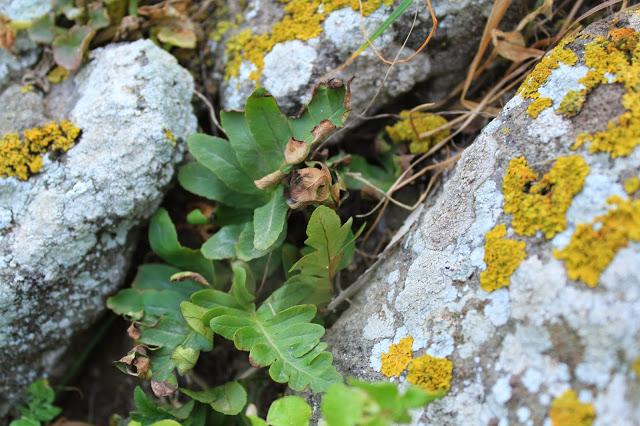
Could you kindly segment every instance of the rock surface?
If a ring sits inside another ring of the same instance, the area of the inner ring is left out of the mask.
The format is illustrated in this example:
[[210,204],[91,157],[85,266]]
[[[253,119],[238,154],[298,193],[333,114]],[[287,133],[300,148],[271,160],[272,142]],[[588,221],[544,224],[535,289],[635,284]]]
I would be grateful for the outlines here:
[[[425,209],[401,243],[389,249],[380,262],[360,279],[365,286],[327,335],[338,368],[344,375],[367,379],[386,379],[407,383],[412,359],[425,354],[453,361],[450,393],[414,416],[416,424],[451,425],[551,425],[579,424],[579,415],[590,420],[595,412],[595,425],[637,425],[640,421],[640,197],[640,151],[637,73],[640,15],[629,12],[589,26],[582,35],[551,52],[534,71],[521,90],[467,150],[431,207]],[[411,352],[403,362],[399,345],[392,352],[391,345],[412,336]],[[398,367],[399,376],[387,379],[383,373]],[[583,103],[570,102],[578,93],[587,98]],[[568,406],[564,423],[558,408]]]
[[184,151],[182,139],[197,128],[191,104],[193,81],[188,72],[180,67],[174,57],[145,39],[130,44],[114,45],[92,52],[92,59],[76,77],[54,86],[46,98],[36,92],[22,93],[17,86],[11,86],[0,95],[0,135],[16,132],[54,120],[70,119],[82,132],[75,146],[57,158],[45,157],[42,171],[25,181],[10,177],[0,178],[0,396],[0,415],[19,397],[23,387],[55,366],[72,336],[90,325],[105,308],[104,299],[122,284],[126,274],[138,227],[158,206]]
[[[357,0],[304,1],[252,0],[242,13],[242,26],[228,32],[218,45],[217,57],[227,57],[216,72],[222,81],[221,100],[224,108],[241,109],[246,98],[254,88],[256,80],[275,96],[281,106],[291,114],[309,101],[312,89],[317,80],[344,62],[365,40],[361,26],[370,34],[388,17],[393,9],[393,0],[362,0],[365,17],[362,21]],[[425,99],[440,99],[464,78],[469,63],[475,52],[493,1],[489,0],[432,0],[439,23],[436,36],[425,50],[410,62],[395,65],[391,69],[378,58],[373,50],[368,49],[348,68],[336,77],[348,78],[355,76],[353,83],[353,108],[360,113],[376,95],[373,105],[377,108],[410,91],[418,82],[431,81],[424,91]],[[419,6],[416,16],[414,8],[408,9],[374,44],[386,58],[393,61],[413,25],[412,33],[398,58],[408,58],[426,39],[432,25],[425,2],[416,2]],[[517,0],[511,6],[506,22],[514,22],[526,13],[526,1]]]

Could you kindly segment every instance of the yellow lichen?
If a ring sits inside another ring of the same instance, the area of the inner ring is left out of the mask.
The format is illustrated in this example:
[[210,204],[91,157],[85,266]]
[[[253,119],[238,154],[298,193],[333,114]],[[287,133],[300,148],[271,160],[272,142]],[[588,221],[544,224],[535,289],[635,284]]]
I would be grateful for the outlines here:
[[587,74],[579,82],[586,86],[585,94],[603,84],[616,83],[624,85],[625,92],[622,98],[622,104],[625,109],[624,114],[607,122],[607,129],[590,134],[586,132],[579,134],[572,148],[576,149],[587,144],[590,153],[606,152],[613,158],[629,155],[640,143],[640,51],[639,47],[640,35],[631,28],[619,28],[610,31],[608,38],[599,36],[585,46],[584,61],[589,70]]
[[592,224],[579,224],[568,245],[563,250],[554,250],[554,256],[565,263],[569,278],[575,280],[580,280],[590,287],[595,287],[598,283],[601,273],[605,270],[619,250],[627,246],[630,241],[640,242],[640,200],[632,201],[623,199],[617,196],[609,197],[608,202],[615,207],[603,215],[596,217]]
[[543,57],[540,62],[528,76],[517,92],[525,98],[536,99],[540,97],[538,90],[547,81],[553,70],[559,67],[560,63],[568,65],[575,65],[578,60],[577,55],[571,50],[565,47],[573,40],[571,38],[567,38],[562,42],[547,55]]
[[[264,56],[278,43],[293,40],[308,40],[318,36],[323,32],[322,24],[330,13],[341,8],[350,7],[354,10],[360,10],[360,2],[356,0],[279,0],[284,5],[284,15],[280,21],[274,24],[270,31],[263,34],[254,34],[251,29],[244,30],[230,38],[226,45],[227,64],[225,70],[225,78],[227,79],[238,76],[242,62],[247,61],[253,64],[255,68],[248,77],[258,83],[264,67]],[[362,9],[365,16],[369,15],[383,5],[391,5],[394,0],[362,0]]]
[[452,362],[445,358],[434,357],[429,355],[422,355],[412,361],[409,365],[408,370],[407,381],[422,388],[424,390],[430,393],[443,393],[449,391],[451,385],[453,366]]
[[424,153],[443,140],[450,135],[450,129],[445,129],[441,130],[432,135],[424,138],[420,138],[420,134],[436,129],[447,124],[447,120],[439,115],[429,113],[419,112],[402,111],[400,115],[402,119],[392,126],[386,126],[386,131],[393,142],[398,143],[408,142],[411,153],[416,154]]
[[51,70],[47,75],[47,79],[50,83],[55,84],[57,84],[67,79],[69,74],[68,70],[65,68],[61,66],[57,66]]
[[505,238],[506,234],[506,225],[500,224],[486,234],[484,261],[488,268],[480,274],[480,284],[483,289],[489,292],[509,285],[511,276],[526,256],[526,243]]
[[31,84],[26,84],[20,87],[20,92],[23,94],[29,93],[33,91],[34,90],[34,86]]
[[176,138],[172,131],[171,130],[167,128],[168,129],[164,129],[164,134],[165,136],[171,144],[171,145],[175,146],[176,144]]
[[569,90],[565,95],[562,100],[557,112],[568,117],[572,117],[578,114],[581,110],[583,106],[586,99],[586,90]]
[[40,171],[43,163],[42,156],[47,152],[66,152],[73,146],[81,131],[70,121],[64,120],[59,123],[51,122],[43,126],[30,129],[24,131],[22,141],[17,133],[6,134],[0,140],[0,177],[14,176],[25,181],[31,175]]
[[631,367],[637,378],[640,379],[640,357],[639,357],[635,359]]
[[636,176],[634,176],[625,180],[624,184],[624,188],[626,192],[630,195],[632,195],[639,190],[640,190],[640,178]]
[[549,416],[553,426],[591,426],[596,416],[595,410],[592,404],[582,403],[578,398],[574,390],[568,390],[553,401],[549,412]]
[[543,97],[539,97],[532,102],[528,107],[527,111],[530,117],[534,119],[538,117],[541,112],[553,105],[553,100],[549,98]]
[[590,168],[581,156],[559,157],[548,173],[537,183],[539,175],[527,165],[525,158],[521,157],[515,158],[510,161],[503,181],[504,207],[505,212],[513,215],[512,225],[516,233],[527,236],[532,236],[540,230],[548,240],[566,228],[566,221],[565,214],[571,203],[574,196],[581,190]]
[[396,377],[400,375],[411,361],[412,359],[412,352],[413,338],[410,336],[400,339],[399,343],[391,345],[388,352],[382,354],[381,359],[381,373],[387,377]]

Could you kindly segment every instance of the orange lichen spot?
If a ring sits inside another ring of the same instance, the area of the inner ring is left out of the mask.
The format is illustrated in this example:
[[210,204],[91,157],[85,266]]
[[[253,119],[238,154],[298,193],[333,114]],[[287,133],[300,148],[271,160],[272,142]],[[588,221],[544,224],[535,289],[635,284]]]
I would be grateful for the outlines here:
[[565,95],[562,100],[557,112],[567,117],[572,117],[576,115],[581,111],[585,101],[587,92],[584,90],[576,91],[578,90],[569,90]]
[[480,285],[484,290],[489,292],[509,285],[511,276],[526,256],[526,243],[505,238],[506,234],[506,225],[500,224],[486,234],[484,261],[488,268],[480,274]]
[[402,111],[400,114],[401,120],[391,126],[386,126],[386,131],[391,139],[395,143],[410,143],[409,147],[412,154],[417,154],[426,153],[430,149],[446,138],[450,135],[450,129],[446,129],[440,130],[429,136],[421,138],[420,134],[437,129],[447,124],[447,120],[441,116],[429,113],[419,112]]
[[22,141],[17,133],[5,134],[0,141],[0,177],[14,176],[21,180],[26,180],[31,175],[40,171],[43,163],[42,156],[47,152],[66,152],[71,148],[80,134],[80,129],[69,121],[64,120],[59,123],[51,122],[43,126],[30,129],[24,131]]
[[549,98],[544,97],[540,97],[536,99],[528,106],[527,111],[530,117],[534,119],[538,117],[540,113],[553,105],[553,100]]
[[640,143],[640,48],[639,50],[640,35],[631,28],[620,28],[610,31],[608,38],[599,36],[585,46],[584,61],[589,70],[587,74],[580,81],[586,88],[586,93],[603,84],[617,83],[624,85],[625,89],[622,101],[625,111],[622,115],[609,121],[606,130],[590,133],[584,132],[578,135],[572,148],[575,149],[588,144],[589,153],[607,153],[613,158],[629,155]]
[[553,401],[549,412],[549,416],[553,426],[591,426],[596,416],[595,410],[592,404],[582,403],[578,398],[574,390],[568,390]]
[[504,207],[505,212],[513,215],[512,224],[515,231],[521,235],[532,236],[540,230],[548,240],[566,228],[566,219],[565,215],[575,195],[581,191],[586,177],[590,168],[581,156],[559,157],[548,173],[538,182],[539,175],[527,165],[525,158],[521,157],[512,159],[509,164],[503,181]]
[[629,241],[640,242],[640,200],[632,201],[623,199],[617,196],[611,196],[608,201],[614,208],[610,210],[604,215],[596,217],[592,224],[582,224],[578,225],[568,245],[563,249],[554,251],[554,256],[558,259],[564,261],[570,279],[583,281],[586,285],[593,288],[597,285],[601,274],[611,262],[618,251],[628,245]]
[[[284,5],[284,17],[272,26],[271,30],[263,34],[254,34],[250,28],[242,31],[230,38],[226,45],[227,63],[225,69],[225,78],[227,79],[238,76],[241,64],[245,61],[252,63],[255,67],[248,78],[258,82],[264,67],[264,57],[278,43],[294,40],[301,40],[305,41],[319,36],[323,30],[322,24],[330,13],[341,8],[350,7],[354,10],[360,10],[360,1],[356,0],[278,0]],[[362,11],[364,16],[368,16],[383,5],[390,6],[394,0],[362,0]]]
[[401,339],[399,343],[391,345],[388,352],[382,354],[381,359],[381,373],[387,377],[397,377],[403,372],[412,359],[412,352],[413,338],[409,336]]
[[407,378],[408,382],[418,386],[430,393],[444,393],[448,392],[451,386],[453,366],[452,362],[445,358],[434,357],[429,355],[422,355],[412,361],[409,365]]
[[624,188],[626,192],[630,195],[632,195],[639,190],[640,190],[640,177],[634,176],[625,180],[624,184]]
[[542,58],[542,59],[534,69],[528,76],[517,92],[525,98],[536,99],[540,97],[538,90],[549,78],[553,70],[559,67],[560,63],[572,66],[576,64],[578,60],[577,55],[571,50],[565,47],[574,39],[568,37],[562,42],[547,55]]

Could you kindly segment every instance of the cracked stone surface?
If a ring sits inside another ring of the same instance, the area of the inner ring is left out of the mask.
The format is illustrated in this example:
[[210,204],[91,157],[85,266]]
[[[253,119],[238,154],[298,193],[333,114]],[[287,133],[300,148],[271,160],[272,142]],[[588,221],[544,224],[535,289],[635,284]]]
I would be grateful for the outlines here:
[[[45,158],[42,172],[22,182],[14,178],[0,178],[0,396],[0,416],[20,396],[23,388],[35,379],[47,375],[58,363],[71,337],[84,330],[105,310],[105,298],[123,284],[139,226],[154,212],[174,174],[175,165],[182,159],[185,147],[182,139],[197,128],[191,104],[193,81],[189,73],[178,65],[176,59],[149,41],[139,41],[129,44],[113,45],[93,52],[91,60],[76,77],[54,86],[46,97],[35,91],[23,94],[15,84],[0,94],[0,134],[19,131],[54,120],[69,119],[83,131],[74,147],[58,158]],[[171,131],[178,141],[174,144],[168,139],[166,131]]]
[[[567,246],[578,224],[590,224],[596,216],[607,213],[606,199],[614,194],[629,201],[639,198],[623,191],[623,182],[640,173],[640,146],[628,155],[613,159],[606,153],[589,153],[586,148],[570,149],[580,131],[606,128],[606,123],[621,113],[613,108],[602,109],[601,105],[619,104],[621,97],[619,84],[605,84],[589,95],[581,112],[573,118],[562,117],[553,106],[533,120],[526,110],[531,101],[517,94],[464,153],[456,168],[431,205],[422,212],[405,238],[385,253],[380,262],[359,279],[366,285],[327,335],[338,369],[345,375],[365,379],[406,382],[406,374],[388,380],[380,372],[382,354],[403,337],[412,335],[414,357],[424,353],[452,360],[454,368],[450,394],[413,414],[415,425],[550,425],[549,409],[553,399],[572,388],[583,403],[592,403],[596,413],[595,425],[640,425],[640,381],[631,368],[640,355],[640,242],[630,241],[613,256],[594,289],[568,277],[565,263],[555,257],[552,250]],[[542,234],[526,237],[515,234],[511,225],[512,215],[503,212],[503,179],[510,159],[523,156],[542,177],[560,156],[580,155],[590,167],[582,190],[573,199],[566,213],[567,228],[548,241]],[[500,223],[508,226],[507,238],[526,242],[526,258],[510,277],[510,285],[488,293],[480,288],[479,275],[484,270],[485,234]],[[610,28],[627,26],[640,31],[640,17],[630,12],[588,27],[582,37],[567,46],[579,56],[576,65],[556,68],[540,90],[560,100],[584,73],[584,46],[596,35],[606,35]]]
[[[371,49],[367,50],[345,71],[332,76],[348,79],[354,76],[352,105],[357,112],[364,111],[373,97],[378,95],[369,112],[411,91],[419,82],[429,81],[420,91],[425,100],[441,99],[463,79],[469,63],[474,55],[493,2],[489,0],[432,0],[439,24],[436,36],[426,49],[413,60],[390,68],[381,61]],[[358,11],[348,7],[331,11],[322,23],[322,31],[319,36],[308,40],[294,40],[277,43],[270,52],[264,52],[264,69],[259,79],[260,85],[271,92],[282,107],[292,114],[310,100],[312,88],[319,78],[340,65],[366,40],[361,28],[371,34],[390,14],[394,7],[384,5],[363,19]],[[417,16],[415,8],[408,9],[374,44],[381,54],[392,60],[406,40],[406,45],[398,59],[408,58],[424,41],[432,26],[425,2],[417,2]],[[276,0],[251,0],[242,12],[243,24],[237,29],[228,32],[221,42],[213,43],[217,58],[225,58],[225,44],[229,38],[250,27],[256,35],[268,32],[283,16],[283,2]],[[226,62],[221,61],[214,75],[222,84],[220,93],[223,107],[229,109],[242,109],[247,96],[255,89],[255,83],[248,77],[257,67],[246,59],[240,66],[238,76],[225,79]],[[513,1],[505,22],[507,27],[526,13],[526,0]],[[413,30],[407,39],[407,32],[413,25]]]

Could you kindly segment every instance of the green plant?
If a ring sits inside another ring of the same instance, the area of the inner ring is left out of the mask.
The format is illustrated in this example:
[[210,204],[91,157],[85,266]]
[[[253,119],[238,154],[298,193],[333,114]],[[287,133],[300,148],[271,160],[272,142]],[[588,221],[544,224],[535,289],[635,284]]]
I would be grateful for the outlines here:
[[27,405],[18,407],[21,417],[11,422],[9,426],[39,426],[44,422],[48,422],[56,418],[60,414],[61,409],[53,404],[55,397],[55,393],[48,383],[47,379],[41,379],[31,384],[28,389],[27,394]]

